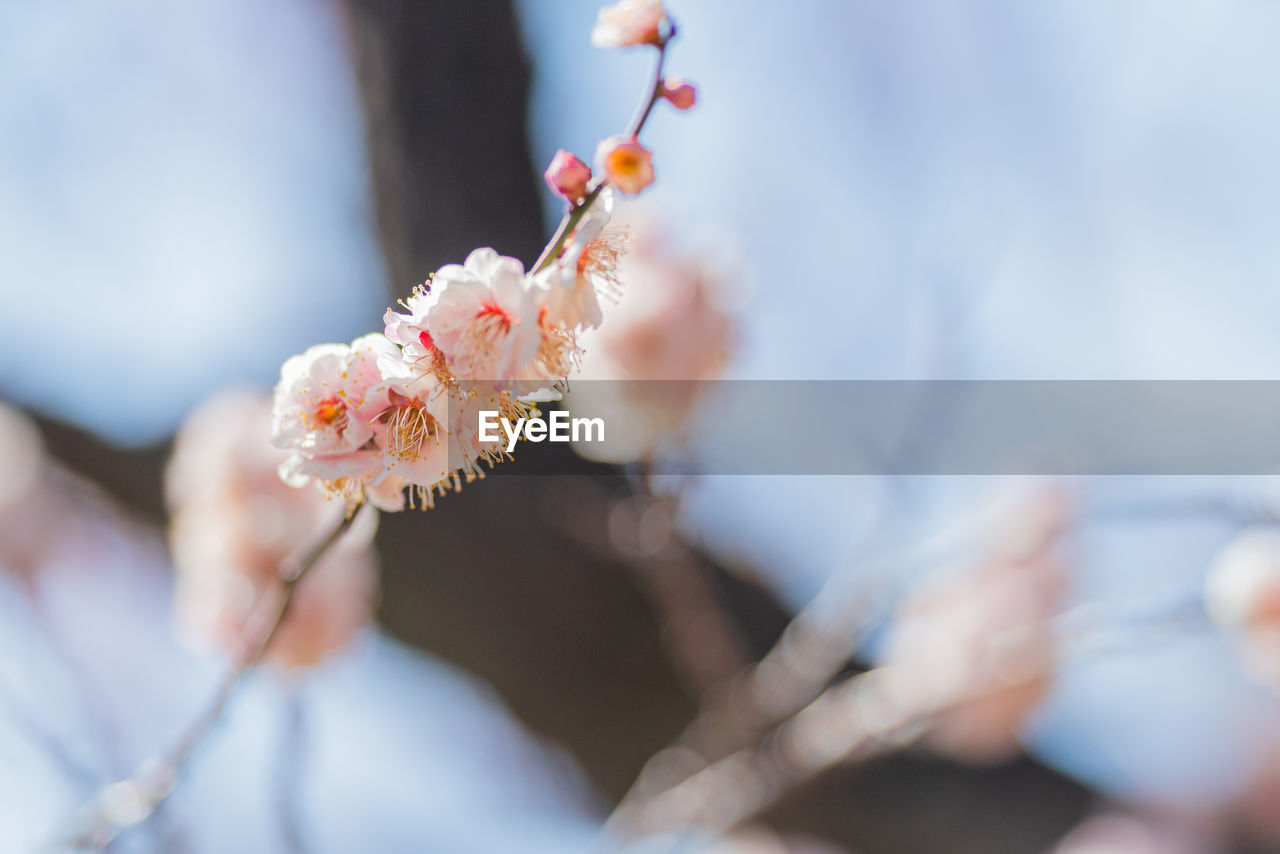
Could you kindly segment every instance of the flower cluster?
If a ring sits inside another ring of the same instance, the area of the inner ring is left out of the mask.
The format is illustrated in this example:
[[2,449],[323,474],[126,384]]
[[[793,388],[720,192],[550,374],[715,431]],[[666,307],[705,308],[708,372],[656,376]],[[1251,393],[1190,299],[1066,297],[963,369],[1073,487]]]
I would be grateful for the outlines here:
[[519,416],[563,382],[578,355],[575,324],[565,322],[565,316],[581,317],[571,293],[580,277],[586,290],[595,271],[587,268],[573,281],[564,281],[557,266],[538,276],[527,275],[521,262],[486,248],[473,251],[462,265],[446,265],[403,303],[404,312],[387,311],[384,332],[364,336],[348,345],[319,345],[285,362],[274,400],[274,443],[291,452],[279,473],[292,486],[317,481],[324,489],[356,503],[367,500],[388,511],[403,508],[405,486],[428,507],[436,494],[480,475],[480,461],[495,462],[504,455],[499,446],[478,441],[477,411],[488,408]]
[[278,473],[291,486],[315,485],[353,506],[367,501],[386,511],[433,504],[435,497],[483,475],[482,464],[491,465],[509,456],[499,443],[481,441],[478,414],[491,409],[512,420],[536,413],[536,402],[557,398],[581,355],[577,334],[602,323],[601,297],[618,293],[617,267],[625,235],[607,229],[615,191],[635,195],[654,181],[652,154],[637,141],[653,105],[663,99],[682,110],[694,105],[695,93],[689,84],[662,76],[666,47],[676,30],[660,0],[624,0],[602,11],[591,40],[605,46],[649,45],[657,50],[657,69],[638,118],[626,133],[604,139],[597,151],[598,176],[574,154],[559,151],[545,174],[548,186],[568,202],[564,222],[532,269],[487,247],[473,251],[463,263],[443,266],[401,303],[404,311],[387,310],[384,332],[366,335],[349,344],[318,345],[285,362],[273,401],[273,444],[289,452]]

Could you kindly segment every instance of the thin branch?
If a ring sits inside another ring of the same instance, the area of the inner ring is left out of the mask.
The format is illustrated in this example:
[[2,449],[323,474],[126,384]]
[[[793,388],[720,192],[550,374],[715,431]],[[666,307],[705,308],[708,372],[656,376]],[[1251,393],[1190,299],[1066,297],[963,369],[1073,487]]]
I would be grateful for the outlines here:
[[[771,728],[781,724],[816,698],[854,654],[879,613],[894,569],[901,566],[901,561],[885,561],[878,567],[864,555],[849,569],[840,573],[795,617],[763,659],[741,672],[726,690],[710,698],[673,744],[650,759],[616,809],[622,814],[716,760],[757,743]],[[870,583],[852,584],[850,579],[859,575],[861,569],[874,574]]]
[[809,707],[768,733],[757,746],[740,750],[711,764],[664,791],[626,806],[609,818],[606,834],[631,836],[697,827],[717,834],[726,831],[764,810],[786,792],[863,748],[868,752],[929,711],[903,707],[895,708],[881,690],[882,673],[873,671],[850,678],[822,693]]
[[[599,197],[607,183],[605,176],[597,176],[592,182],[586,195],[579,203],[569,208],[550,241],[531,269],[533,273],[540,272],[560,256],[566,243],[579,223]],[[661,98],[663,89],[663,74],[668,43],[676,36],[676,25],[668,19],[667,33],[656,46],[657,57],[651,83],[642,99],[636,116],[625,135],[636,139],[644,127],[656,102]]]
[[636,117],[630,125],[626,135],[633,138],[637,137],[645,125],[655,104],[662,96],[664,89],[664,77],[663,72],[667,45],[677,36],[677,28],[673,20],[666,18],[667,28],[666,32],[656,46],[658,53],[648,98],[642,101]]
[[[900,557],[881,566],[872,582],[855,585],[848,580],[859,571],[873,571],[876,563],[864,559],[856,567],[838,573],[794,619],[765,658],[739,675],[728,690],[705,705],[672,745],[651,758],[617,807],[619,815],[634,812],[636,807],[721,758],[746,750],[816,697],[852,658],[880,611],[893,569],[910,560]],[[1077,522],[1079,526],[1137,520],[1157,521],[1170,518],[1214,518],[1235,526],[1271,522],[1275,519],[1255,507],[1219,500],[1192,501],[1173,499],[1082,507]],[[945,532],[916,549],[943,563],[971,545],[961,531]],[[1121,642],[1111,638],[1104,646],[1115,646]]]
[[[1020,651],[1038,643],[1033,633],[1013,629],[985,639],[989,649],[997,654],[978,657],[984,666],[940,689],[933,680],[915,678],[913,663],[886,666],[853,676],[821,692],[812,703],[767,733],[756,745],[742,748],[653,794],[622,804],[608,820],[604,834],[610,838],[666,832],[695,827],[720,834],[758,816],[791,791],[838,764],[864,760],[903,747],[919,738],[939,716],[998,690],[1019,686],[1049,675],[1044,669],[1032,669],[1010,677],[1010,663],[1021,659]],[[1116,624],[1071,625],[1076,615],[1068,611],[1047,622],[1053,634],[1061,634],[1059,646],[1072,665],[1136,647],[1138,639],[1169,638],[1204,629],[1207,623],[1194,602],[1174,601],[1155,609],[1126,617]]]
[[[147,821],[175,792],[198,749],[208,738],[222,718],[230,701],[250,673],[261,663],[288,611],[296,585],[332,546],[350,529],[357,514],[349,512],[317,546],[299,560],[283,562],[280,567],[281,586],[261,625],[251,625],[246,634],[255,641],[246,645],[219,686],[210,703],[188,728],[169,752],[145,761],[132,776],[104,787],[84,810],[83,828],[65,843],[74,850],[103,850],[124,830]],[[366,506],[358,512],[377,512]]]
[[[704,705],[750,663],[749,646],[739,626],[720,598],[710,567],[694,553],[674,529],[679,500],[657,495],[643,475],[627,479],[632,489],[623,499],[609,500],[599,488],[576,496],[547,517],[556,527],[605,560],[623,561],[642,587],[658,619],[663,641],[675,670],[690,696]],[[583,524],[587,509],[604,508],[607,524]],[[629,516],[634,529],[623,532],[631,542],[618,542],[618,514]],[[655,541],[645,543],[639,527],[651,520],[661,532]],[[655,513],[662,515],[660,520],[649,516]]]
[[807,608],[786,628],[785,633],[764,659],[741,674],[724,693],[712,697],[672,745],[651,758],[608,822],[609,827],[626,825],[646,810],[647,804],[667,791],[679,789],[689,780],[721,762],[733,763],[733,757],[751,753],[750,745],[768,741],[770,729],[784,723],[811,701],[850,658],[878,596],[866,595],[857,598],[843,620],[834,618],[823,607]]

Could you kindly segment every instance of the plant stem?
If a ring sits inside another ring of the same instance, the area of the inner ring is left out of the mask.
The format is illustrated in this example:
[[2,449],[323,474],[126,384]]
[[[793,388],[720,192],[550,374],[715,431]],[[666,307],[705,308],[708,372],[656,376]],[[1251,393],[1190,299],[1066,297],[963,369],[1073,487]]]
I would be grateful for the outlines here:
[[[568,209],[551,239],[530,271],[536,273],[546,268],[561,254],[567,241],[582,219],[596,201],[607,184],[605,176],[597,176],[589,186],[589,190],[582,200]],[[666,52],[668,44],[676,35],[676,25],[669,21],[667,35],[656,45],[657,57],[651,83],[646,94],[642,99],[636,116],[625,135],[636,139],[645,126],[655,104],[662,97]]]
[[626,134],[630,137],[637,137],[646,123],[656,102],[661,98],[664,86],[664,68],[667,46],[671,39],[676,36],[676,26],[672,23],[666,36],[657,46],[658,55],[655,64],[655,68],[647,99],[641,101],[641,107]]
[[551,240],[543,251],[531,272],[536,273],[544,269],[560,255],[568,238],[586,213],[597,199],[603,190],[605,183],[602,179],[596,179],[587,194],[581,202],[567,211]]
[[[221,719],[230,701],[250,673],[261,663],[287,614],[296,586],[309,571],[352,526],[358,513],[349,513],[342,518],[324,540],[298,560],[282,562],[279,569],[282,584],[277,593],[278,602],[269,610],[265,623],[257,632],[248,632],[254,639],[237,657],[206,708],[188,728],[169,753],[145,761],[131,777],[105,787],[88,807],[85,828],[70,840],[71,848],[77,850],[100,850],[105,848],[125,829],[145,822],[172,796],[200,746],[205,742]],[[105,796],[112,792],[127,793],[135,799],[136,805],[126,819],[109,814],[104,807]],[[357,512],[377,512],[366,506]]]

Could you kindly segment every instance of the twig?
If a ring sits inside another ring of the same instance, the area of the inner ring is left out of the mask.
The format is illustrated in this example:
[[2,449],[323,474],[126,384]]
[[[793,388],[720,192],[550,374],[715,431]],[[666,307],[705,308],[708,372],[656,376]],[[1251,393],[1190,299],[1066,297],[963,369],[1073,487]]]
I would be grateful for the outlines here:
[[[767,733],[803,708],[851,656],[866,616],[872,612],[873,595],[857,599],[852,612],[862,619],[835,622],[822,608],[806,609],[787,628],[783,636],[762,661],[745,671],[727,690],[705,705],[675,742],[649,760],[606,824],[606,833],[626,827],[647,811],[648,804],[672,791],[687,791],[684,784],[723,762],[727,769],[741,763],[741,757],[752,753],[751,744],[768,741]],[[716,779],[719,772],[701,779]]]
[[[583,200],[568,209],[550,241],[531,269],[534,274],[543,270],[559,257],[566,243],[579,223],[597,200],[608,183],[604,175],[594,178]],[[657,56],[651,84],[642,99],[636,116],[625,135],[632,138],[638,138],[663,90],[663,73],[668,43],[675,38],[677,31],[675,24],[668,19],[667,32],[656,46]]]
[[[637,807],[719,759],[747,749],[811,701],[852,658],[880,610],[891,569],[911,560],[900,556],[879,569],[879,578],[862,585],[850,583],[850,577],[875,568],[869,560],[837,574],[793,620],[775,645],[760,662],[742,673],[727,691],[703,708],[671,746],[652,757],[616,809],[618,815],[634,813]],[[1257,508],[1222,500],[1156,500],[1081,507],[1077,525],[1104,524],[1136,520],[1154,521],[1169,518],[1206,517],[1237,525],[1265,523],[1274,519]],[[916,549],[940,561],[961,552],[969,544],[961,531],[946,531]]]
[[[108,785],[84,808],[83,829],[67,840],[64,847],[74,850],[102,850],[124,830],[145,822],[172,796],[197,751],[220,722],[231,699],[250,673],[260,664],[288,611],[296,585],[351,526],[357,514],[349,513],[342,519],[321,543],[299,560],[282,562],[280,569],[281,585],[275,597],[274,607],[268,608],[262,626],[252,626],[246,635],[257,640],[247,645],[219,686],[211,701],[169,752],[145,761],[131,777]],[[359,512],[377,512],[363,507]]]
[[740,750],[711,764],[655,796],[635,803],[612,816],[605,832],[609,834],[638,835],[696,827],[715,833],[722,833],[764,810],[789,790],[862,749],[869,754],[933,709],[897,708],[882,689],[887,673],[875,671],[855,676],[827,690],[799,714],[769,732],[758,746]]
[[[622,499],[610,500],[598,488],[576,497],[547,516],[554,525],[606,560],[621,560],[634,575],[656,614],[669,658],[691,698],[701,703],[725,687],[750,661],[747,643],[732,614],[727,611],[717,591],[709,567],[697,557],[674,530],[679,501],[654,494],[643,475],[627,479],[631,491]],[[605,524],[582,523],[590,515],[594,520],[596,508],[603,508]],[[618,520],[629,517],[634,530],[622,531]],[[657,533],[645,535],[645,526]]]
[[[939,688],[933,680],[915,679],[911,662],[878,668],[852,677],[823,691],[811,704],[766,734],[758,745],[738,750],[655,794],[621,806],[605,825],[607,838],[672,831],[694,827],[720,834],[758,815],[790,791],[838,764],[872,757],[906,745],[927,731],[929,723],[940,715],[994,692],[1046,677],[1044,669],[1023,670],[1010,677],[1011,664],[1021,659],[1021,651],[1038,643],[1034,635],[1018,628],[985,639],[991,654],[980,658],[984,666]],[[1059,642],[1066,661],[1075,664],[1134,647],[1138,630],[1166,637],[1207,627],[1197,604],[1179,600],[1160,608],[1125,618],[1117,626],[1071,625],[1076,615],[1069,611],[1048,621],[1054,633],[1066,632]]]
[[[838,573],[792,621],[762,660],[741,672],[722,693],[711,697],[672,745],[651,758],[615,810],[616,814],[624,814],[714,761],[755,744],[773,727],[783,722],[813,700],[852,657],[880,610],[893,569],[900,566],[902,561],[887,561],[878,567],[864,555],[848,570]],[[870,583],[853,584],[851,579],[859,575],[861,569],[874,574]]]

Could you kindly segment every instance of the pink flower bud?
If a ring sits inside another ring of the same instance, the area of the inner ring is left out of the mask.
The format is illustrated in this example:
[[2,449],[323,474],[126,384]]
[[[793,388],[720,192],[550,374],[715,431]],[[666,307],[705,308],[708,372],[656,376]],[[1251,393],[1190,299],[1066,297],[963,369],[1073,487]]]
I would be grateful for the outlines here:
[[661,95],[679,110],[688,110],[696,104],[697,94],[695,87],[679,78],[667,78],[662,85]]
[[590,167],[572,153],[561,149],[556,154],[544,175],[548,187],[555,193],[576,204],[585,196],[587,187],[592,175]]
[[596,156],[598,167],[605,175],[608,181],[622,193],[630,195],[638,194],[655,180],[652,164],[652,154],[633,137],[625,136],[613,136],[602,141],[597,148]]

